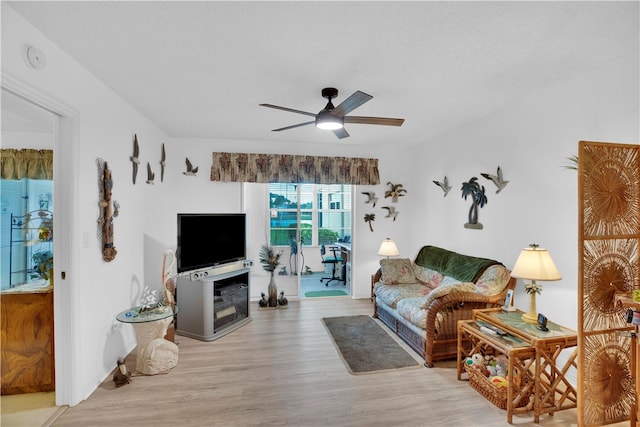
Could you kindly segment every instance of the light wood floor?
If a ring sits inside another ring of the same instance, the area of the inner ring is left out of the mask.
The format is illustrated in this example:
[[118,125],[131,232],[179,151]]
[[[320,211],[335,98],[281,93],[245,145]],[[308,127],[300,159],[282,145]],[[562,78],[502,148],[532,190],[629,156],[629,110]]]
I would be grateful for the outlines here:
[[[348,374],[320,319],[324,317],[372,313],[372,304],[367,300],[313,298],[291,303],[289,309],[261,311],[252,305],[252,322],[217,341],[203,342],[180,336],[176,337],[180,351],[178,365],[168,374],[152,376],[136,376],[130,384],[116,389],[110,377],[86,400],[64,412],[53,425],[62,426],[311,426],[507,426],[506,412],[493,406],[463,381],[456,381],[455,362],[437,362],[435,367],[355,376]],[[552,416],[542,415],[539,426],[577,426],[576,410],[566,410]],[[514,426],[534,426],[533,416],[514,417]],[[131,371],[135,363],[133,354],[126,359]]]

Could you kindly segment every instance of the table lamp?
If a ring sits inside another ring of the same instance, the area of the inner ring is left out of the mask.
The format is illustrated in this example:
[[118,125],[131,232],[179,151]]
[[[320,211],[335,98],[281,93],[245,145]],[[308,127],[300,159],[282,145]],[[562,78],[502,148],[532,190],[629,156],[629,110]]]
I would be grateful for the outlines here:
[[546,249],[541,248],[536,244],[531,244],[528,248],[524,248],[521,252],[511,272],[512,277],[519,278],[532,281],[524,287],[530,297],[530,304],[529,311],[522,315],[521,319],[526,322],[536,324],[538,315],[536,308],[536,294],[541,292],[542,288],[536,281],[556,281],[562,278],[553,261],[549,253]]
[[398,249],[394,241],[387,237],[382,243],[379,248],[378,255],[382,256],[386,256],[388,258],[391,256],[399,256],[400,254]]

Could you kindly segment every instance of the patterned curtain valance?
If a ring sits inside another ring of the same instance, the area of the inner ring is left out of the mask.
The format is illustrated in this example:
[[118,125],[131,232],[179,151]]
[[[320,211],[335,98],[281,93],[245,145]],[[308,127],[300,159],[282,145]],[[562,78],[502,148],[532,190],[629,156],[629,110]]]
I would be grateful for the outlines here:
[[31,179],[42,179],[53,180],[53,150],[47,150],[25,149],[20,150],[14,149],[0,149],[0,178],[5,179],[18,180],[26,178]]
[[339,157],[330,157],[302,155],[265,154],[213,152],[210,181],[267,183],[271,182],[288,183],[344,184],[359,185],[379,185],[378,159]]

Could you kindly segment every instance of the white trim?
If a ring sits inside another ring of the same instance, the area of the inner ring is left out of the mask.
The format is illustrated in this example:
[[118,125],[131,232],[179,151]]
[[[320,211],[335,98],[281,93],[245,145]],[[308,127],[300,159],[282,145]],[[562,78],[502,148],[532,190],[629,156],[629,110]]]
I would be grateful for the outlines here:
[[54,158],[54,186],[55,202],[54,230],[69,230],[69,232],[56,233],[54,265],[55,276],[54,307],[55,375],[56,405],[74,405],[80,402],[76,365],[77,348],[76,341],[76,305],[74,281],[76,271],[73,263],[77,230],[72,226],[75,222],[75,207],[78,199],[75,183],[76,167],[78,157],[77,130],[77,112],[68,106],[29,86],[2,70],[1,87],[49,111],[56,115],[55,125]]

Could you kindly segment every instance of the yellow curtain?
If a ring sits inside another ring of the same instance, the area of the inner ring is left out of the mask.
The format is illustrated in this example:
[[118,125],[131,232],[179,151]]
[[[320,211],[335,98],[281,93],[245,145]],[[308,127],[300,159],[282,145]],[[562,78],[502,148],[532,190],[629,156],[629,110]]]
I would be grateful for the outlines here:
[[31,179],[42,179],[53,180],[53,150],[20,149],[22,150],[12,149],[0,149],[0,178],[10,180],[18,180],[26,178]]
[[380,183],[378,165],[378,159],[297,155],[240,153],[213,152],[210,180],[226,182],[246,182],[267,183],[271,182],[360,185],[376,185]]

